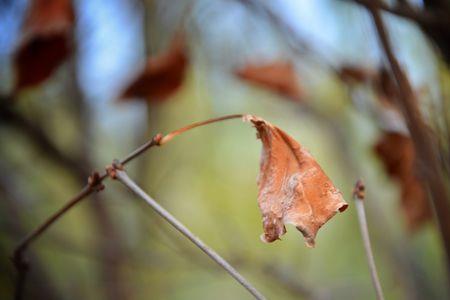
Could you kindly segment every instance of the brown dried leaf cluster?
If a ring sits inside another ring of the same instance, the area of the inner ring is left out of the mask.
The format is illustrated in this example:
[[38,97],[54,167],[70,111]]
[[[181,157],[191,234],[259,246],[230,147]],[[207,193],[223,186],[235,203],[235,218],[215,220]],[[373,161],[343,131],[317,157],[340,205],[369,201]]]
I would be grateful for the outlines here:
[[365,68],[359,66],[347,65],[343,65],[338,71],[338,75],[340,79],[346,83],[353,84],[351,83],[359,84],[364,83],[368,84],[373,88],[376,93],[378,99],[382,105],[391,106],[395,105],[396,98],[398,97],[398,91],[394,79],[392,75],[386,67],[382,67],[376,70]]
[[385,132],[374,147],[375,151],[382,161],[387,172],[390,176],[398,181],[401,189],[401,207],[409,229],[413,231],[419,228],[433,217],[426,191],[422,181],[418,176],[415,152],[411,138],[403,134],[392,132]]
[[298,82],[298,77],[292,64],[292,63],[284,61],[276,61],[265,64],[261,64],[247,65],[241,69],[237,70],[235,73],[239,78],[252,83],[256,85],[269,90],[294,101],[301,102],[303,99],[303,91]]
[[273,242],[286,232],[285,224],[293,224],[303,235],[308,246],[314,246],[316,233],[325,223],[339,211],[344,211],[348,206],[341,194],[311,155],[292,138],[280,129],[258,117],[248,115],[244,119],[254,124],[263,145],[258,183],[259,188],[258,203],[262,214],[264,233],[261,238],[266,242]]
[[408,135],[405,122],[396,104],[399,96],[397,87],[393,77],[389,70],[384,67],[380,68],[375,72],[352,66],[343,66],[339,73],[340,77],[344,82],[351,83],[362,83],[370,85],[375,91],[378,102],[378,113],[381,122],[380,125],[384,129],[381,137],[373,148],[383,163],[388,174],[399,183],[401,190],[401,208],[406,220],[407,225],[410,231],[415,231],[432,218],[432,214],[426,191],[421,179],[419,178],[416,166],[416,156],[412,140]]
[[72,37],[75,18],[71,0],[32,0],[22,28],[22,34],[19,46],[14,55],[14,64],[16,71],[16,81],[15,90],[18,91],[24,88],[31,87],[39,84],[49,78],[52,74],[68,57],[72,51]]
[[123,99],[136,98],[145,99],[150,102],[161,102],[167,99],[175,93],[180,88],[183,83],[188,63],[188,58],[186,46],[184,38],[180,35],[176,35],[172,41],[167,51],[155,56],[149,58],[144,69],[138,75],[127,87],[119,98]]

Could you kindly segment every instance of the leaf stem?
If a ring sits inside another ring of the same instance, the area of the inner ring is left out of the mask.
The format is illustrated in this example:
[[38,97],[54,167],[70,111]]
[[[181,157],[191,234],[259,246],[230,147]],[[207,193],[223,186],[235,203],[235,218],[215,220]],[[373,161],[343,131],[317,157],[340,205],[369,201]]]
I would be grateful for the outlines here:
[[213,260],[224,269],[237,281],[255,297],[255,299],[265,299],[265,297],[254,287],[235,269],[224,259],[217,253],[209,247],[177,219],[160,205],[146,193],[128,176],[126,172],[117,169],[116,178],[136,195],[142,199],[153,208],[156,212],[176,229],[193,243]]
[[161,145],[165,144],[171,140],[176,136],[192,129],[198,127],[206,125],[213,123],[220,122],[226,120],[233,119],[242,118],[245,116],[242,114],[234,114],[232,115],[227,115],[222,117],[214,118],[199,122],[193,123],[191,124],[171,132],[165,136],[161,139],[160,144]]
[[355,203],[356,208],[358,217],[359,225],[367,258],[371,276],[372,282],[376,291],[376,295],[378,300],[384,300],[383,292],[378,275],[375,263],[371,245],[366,216],[364,206],[364,193],[365,187],[362,181],[358,180],[355,185],[353,193],[353,199]]

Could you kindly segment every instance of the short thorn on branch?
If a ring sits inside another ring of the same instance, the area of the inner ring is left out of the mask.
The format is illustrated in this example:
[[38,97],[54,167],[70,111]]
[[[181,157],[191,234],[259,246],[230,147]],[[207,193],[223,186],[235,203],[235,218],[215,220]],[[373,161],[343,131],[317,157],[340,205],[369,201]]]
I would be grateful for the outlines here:
[[88,177],[88,184],[90,188],[94,189],[98,192],[104,190],[105,187],[103,183],[102,184],[103,179],[99,172],[95,171]]

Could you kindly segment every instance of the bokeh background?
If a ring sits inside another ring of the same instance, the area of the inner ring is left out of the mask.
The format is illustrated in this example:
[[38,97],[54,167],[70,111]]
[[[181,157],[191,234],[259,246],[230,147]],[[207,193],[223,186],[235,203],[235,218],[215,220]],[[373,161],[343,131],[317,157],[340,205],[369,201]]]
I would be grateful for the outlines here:
[[[14,98],[14,110],[49,138],[56,148],[76,164],[65,163],[38,143],[36,135],[11,122],[0,122],[0,299],[12,298],[15,272],[9,258],[14,247],[22,237],[80,190],[90,169],[101,170],[115,158],[121,158],[158,132],[165,133],[193,122],[225,114],[248,113],[260,116],[283,129],[309,150],[343,194],[350,206],[344,213],[337,215],[318,232],[315,249],[307,248],[300,233],[289,225],[283,240],[266,245],[259,240],[262,230],[260,213],[257,206],[257,179],[261,146],[251,126],[238,120],[228,121],[190,131],[161,148],[153,148],[128,166],[129,174],[151,195],[209,245],[227,259],[270,299],[372,299],[374,295],[351,195],[353,185],[357,178],[364,178],[367,188],[366,210],[377,264],[387,299],[445,299],[446,284],[441,245],[434,223],[430,222],[413,233],[409,231],[399,205],[400,187],[388,176],[372,148],[380,134],[380,125],[370,109],[375,97],[369,87],[350,88],[335,73],[341,66],[351,64],[367,69],[376,69],[385,62],[372,22],[366,10],[351,1],[325,0],[260,1],[284,24],[280,26],[263,11],[234,0],[150,1],[126,0],[75,0],[73,4],[75,9],[74,52],[42,85],[19,92]],[[227,274],[119,183],[108,180],[104,191],[76,206],[31,246],[28,256],[31,268],[26,288],[26,299],[250,299],[250,295]],[[421,90],[425,115],[431,102],[439,102],[448,90],[448,70],[431,43],[413,22],[386,13],[385,19],[394,44],[395,52],[415,88]],[[118,100],[121,93],[144,64],[147,56],[163,52],[179,28],[184,30],[190,60],[183,85],[172,97],[158,103],[144,99]],[[232,71],[241,65],[285,59],[293,62],[303,94],[302,101],[292,101],[237,78]],[[1,0],[0,5],[0,94],[9,95],[14,85],[14,52],[20,40],[22,24],[30,0]],[[418,0],[410,4],[419,7],[424,4]]]

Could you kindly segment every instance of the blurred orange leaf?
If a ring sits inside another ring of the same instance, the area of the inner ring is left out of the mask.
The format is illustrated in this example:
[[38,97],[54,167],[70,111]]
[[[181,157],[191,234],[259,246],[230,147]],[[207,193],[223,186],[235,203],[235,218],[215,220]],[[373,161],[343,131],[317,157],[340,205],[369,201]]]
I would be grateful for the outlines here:
[[416,156],[411,138],[403,134],[392,132],[384,132],[374,148],[375,151],[383,163],[388,174],[393,178],[397,180],[400,185],[401,191],[401,207],[409,229],[412,231],[419,228],[425,223],[432,218],[432,214],[426,191],[417,173],[416,166]]
[[156,56],[149,58],[144,69],[137,76],[126,88],[120,97],[121,99],[136,98],[145,99],[150,102],[161,102],[167,99],[175,93],[181,86],[184,80],[188,61],[188,57],[184,38],[180,35],[176,35],[172,41],[167,51]]
[[316,233],[325,223],[339,211],[344,211],[348,206],[341,194],[311,155],[292,138],[280,129],[258,117],[248,115],[245,119],[253,123],[263,144],[259,177],[258,181],[259,191],[258,200],[263,219],[264,233],[261,238],[266,242],[273,242],[286,232],[285,223],[293,224],[303,235],[308,246],[314,246]]
[[14,57],[14,63],[16,71],[16,83],[15,90],[18,91],[24,88],[34,86],[41,83],[51,76],[54,71],[67,59],[71,52],[72,48],[72,36],[75,17],[71,0],[32,0],[22,28],[22,34],[19,46],[16,51]]
[[236,71],[235,74],[240,78],[247,81],[295,101],[301,102],[303,98],[303,92],[298,82],[298,78],[293,65],[289,62],[281,61],[277,61],[266,64],[247,65],[243,68]]

